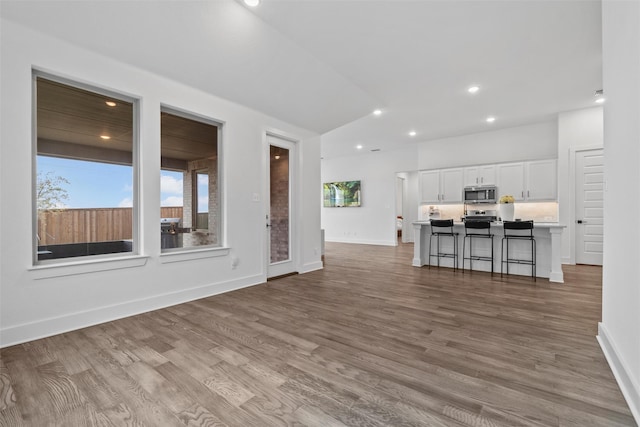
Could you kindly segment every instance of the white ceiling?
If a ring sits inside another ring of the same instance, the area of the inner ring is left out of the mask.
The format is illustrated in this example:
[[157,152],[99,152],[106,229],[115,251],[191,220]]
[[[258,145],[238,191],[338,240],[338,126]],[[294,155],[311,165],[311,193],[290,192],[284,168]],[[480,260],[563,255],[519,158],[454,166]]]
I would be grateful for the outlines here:
[[[363,144],[363,152],[377,148],[388,150],[416,142],[548,120],[561,111],[593,106],[594,91],[602,86],[601,1],[583,0],[442,1],[418,0],[265,0],[253,10],[234,0],[183,1],[0,1],[2,17],[148,70],[161,74],[323,134],[323,157],[356,154],[355,144]],[[480,84],[481,91],[472,96],[465,91],[470,84]],[[375,118],[370,112],[381,107],[383,114]],[[484,119],[491,114],[497,121],[490,125]],[[414,138],[408,136],[409,129],[418,132]]]

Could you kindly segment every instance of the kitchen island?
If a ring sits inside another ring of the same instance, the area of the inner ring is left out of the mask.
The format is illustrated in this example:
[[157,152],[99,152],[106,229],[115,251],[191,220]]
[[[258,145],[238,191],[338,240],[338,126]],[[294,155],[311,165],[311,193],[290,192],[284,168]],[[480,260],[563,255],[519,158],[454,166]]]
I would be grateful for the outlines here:
[[[562,231],[567,226],[556,223],[534,222],[534,235],[536,242],[536,252],[537,260],[536,277],[547,278],[551,282],[564,283],[561,259],[561,239]],[[429,264],[429,238],[431,233],[430,220],[412,222],[415,234],[413,266],[420,267]],[[494,272],[500,274],[501,262],[501,243],[503,236],[502,222],[492,222],[491,233],[495,236],[493,240],[494,250]],[[511,242],[510,253],[520,258],[530,258],[530,246],[525,242]],[[463,256],[462,252],[465,229],[463,222],[454,222],[454,231],[459,233],[458,239],[459,247],[459,268],[463,268]],[[474,240],[474,255],[491,256],[490,239],[485,241]],[[509,264],[509,274],[531,276],[531,267],[527,265]],[[486,261],[473,261],[473,270],[486,271],[491,271],[491,263]],[[446,252],[453,252],[453,243],[450,238],[441,240],[441,251]],[[448,267],[453,267],[453,258],[442,258],[439,266]],[[435,237],[434,239],[432,253],[435,253]],[[464,263],[469,269],[469,260]],[[503,269],[506,273],[506,264]],[[467,244],[467,254],[469,249]],[[435,264],[436,258],[433,258]]]

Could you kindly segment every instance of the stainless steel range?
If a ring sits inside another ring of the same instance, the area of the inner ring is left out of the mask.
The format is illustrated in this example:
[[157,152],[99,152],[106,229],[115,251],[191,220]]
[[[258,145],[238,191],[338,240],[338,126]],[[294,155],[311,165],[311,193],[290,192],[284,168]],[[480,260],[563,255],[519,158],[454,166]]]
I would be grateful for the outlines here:
[[467,210],[467,212],[463,219],[466,221],[469,220],[475,220],[496,221],[497,219],[497,210]]

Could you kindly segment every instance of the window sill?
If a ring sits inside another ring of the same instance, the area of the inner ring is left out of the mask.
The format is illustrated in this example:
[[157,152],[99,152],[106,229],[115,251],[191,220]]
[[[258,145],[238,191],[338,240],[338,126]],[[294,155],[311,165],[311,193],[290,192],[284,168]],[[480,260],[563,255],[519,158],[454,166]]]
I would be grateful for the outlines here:
[[140,267],[145,265],[149,257],[138,255],[129,255],[131,256],[105,258],[86,260],[77,260],[65,262],[46,264],[33,265],[29,270],[34,276],[36,280],[92,273],[101,271]]
[[206,248],[192,249],[182,250],[180,249],[160,254],[160,263],[166,263],[181,262],[193,260],[226,256],[230,253],[230,248],[224,247],[210,247]]

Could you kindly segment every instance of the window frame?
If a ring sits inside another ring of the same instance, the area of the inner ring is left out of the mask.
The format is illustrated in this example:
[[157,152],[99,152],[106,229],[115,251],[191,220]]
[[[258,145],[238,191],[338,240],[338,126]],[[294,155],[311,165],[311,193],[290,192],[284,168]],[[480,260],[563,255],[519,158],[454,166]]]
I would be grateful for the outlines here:
[[[61,76],[50,72],[32,68],[31,72],[32,86],[32,94],[31,111],[32,115],[31,144],[31,191],[32,225],[32,268],[51,266],[55,267],[69,265],[90,263],[96,261],[112,261],[120,259],[132,259],[141,255],[140,223],[140,156],[140,98],[127,94],[102,87],[97,84]],[[38,103],[37,82],[38,78],[44,79],[126,102],[132,105],[132,208],[132,250],[128,252],[81,256],[44,260],[38,260],[38,219],[37,196],[37,178],[38,170],[37,166],[38,148]]]
[[[200,212],[199,211],[199,198],[200,194],[199,187],[199,179],[200,175],[206,175],[208,181],[210,172],[208,168],[203,168],[195,170],[193,175],[192,192],[192,201],[195,201],[196,208],[192,210],[192,219],[193,229],[199,231],[209,230],[208,227],[205,229],[198,227],[199,220],[198,222]],[[207,211],[207,215],[209,212],[209,204],[208,202]],[[209,189],[209,183],[207,183],[207,192]]]
[[[163,262],[185,261],[191,259],[190,254],[194,255],[194,259],[227,255],[229,250],[226,244],[225,222],[226,218],[226,208],[224,204],[225,196],[223,150],[223,142],[225,122],[204,114],[197,113],[167,104],[160,103],[160,114],[165,113],[216,127],[217,131],[216,151],[217,155],[217,171],[216,175],[217,189],[215,194],[218,218],[214,228],[218,237],[216,244],[165,249],[161,251],[160,256],[164,258]],[[205,170],[210,177],[212,171],[207,168],[194,171],[191,192],[193,201],[197,195],[197,173]],[[197,222],[197,202],[196,208],[192,210],[192,230],[202,231],[196,228]],[[160,137],[160,152],[162,157],[162,137]],[[159,173],[163,170],[161,166]],[[209,202],[212,196],[209,195]]]

